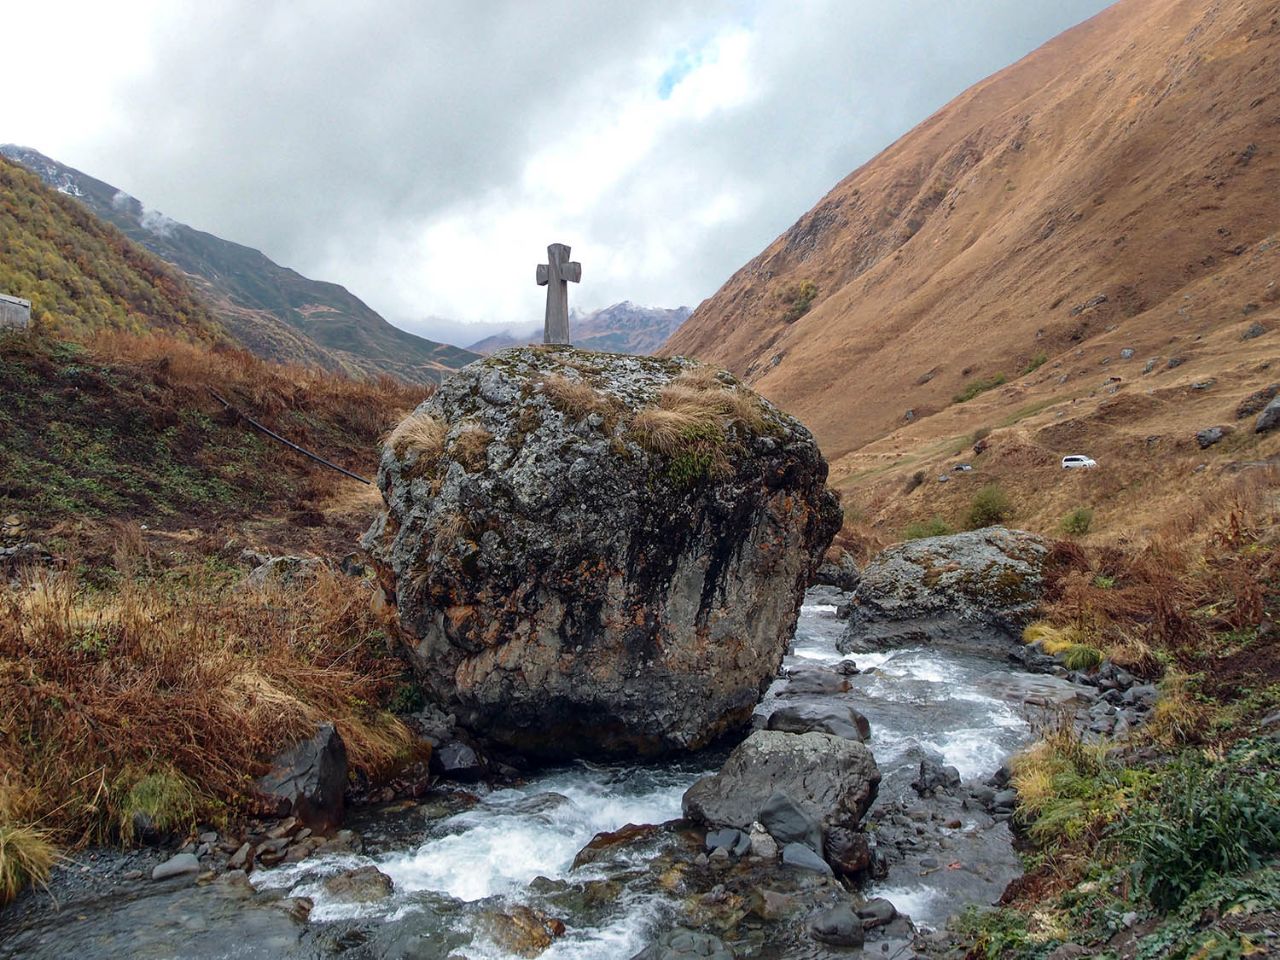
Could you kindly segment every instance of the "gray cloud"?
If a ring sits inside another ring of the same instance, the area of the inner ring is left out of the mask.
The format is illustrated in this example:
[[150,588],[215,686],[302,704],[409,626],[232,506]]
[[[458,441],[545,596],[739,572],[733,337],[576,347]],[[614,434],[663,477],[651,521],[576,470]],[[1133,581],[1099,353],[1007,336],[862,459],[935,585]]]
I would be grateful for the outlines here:
[[[806,3],[652,2],[378,2],[263,5],[259,0],[168,7],[150,50],[149,69],[126,80],[116,99],[123,122],[80,152],[88,170],[183,221],[255,247],[306,274],[343,283],[399,325],[464,341],[470,334],[431,316],[523,326],[541,315],[532,264],[550,239],[570,242],[584,263],[584,284],[573,294],[584,309],[623,299],[657,305],[696,304],[798,217],[839,179],[969,85],[1106,5],[1102,0],[1006,0],[945,4],[930,0],[812,0]],[[725,36],[745,38],[740,73],[713,74],[712,109],[676,105],[704,55],[728,57]],[[694,69],[665,104],[656,98],[662,73],[684,62]],[[553,154],[563,144],[581,144],[591,163],[578,154]],[[574,208],[575,178],[590,206]],[[742,78],[742,98],[723,88]]]

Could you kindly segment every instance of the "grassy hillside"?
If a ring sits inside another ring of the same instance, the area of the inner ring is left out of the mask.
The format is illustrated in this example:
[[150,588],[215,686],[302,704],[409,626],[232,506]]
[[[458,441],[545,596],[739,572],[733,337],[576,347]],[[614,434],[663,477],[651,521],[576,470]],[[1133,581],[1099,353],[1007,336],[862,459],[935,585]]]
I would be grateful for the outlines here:
[[[1242,427],[1234,412],[1239,399],[1275,381],[1275,329],[1280,322],[1280,122],[1280,7],[1272,0],[1123,0],[961,95],[850,176],[695,311],[664,349],[727,365],[812,428],[832,462],[832,480],[885,538],[894,539],[907,522],[940,513],[954,525],[967,508],[977,474],[940,486],[935,478],[965,459],[1011,491],[1016,522],[1052,530],[1064,513],[1081,505],[1097,510],[1095,530],[1127,535],[1142,529],[1188,485],[1199,488],[1237,463],[1274,456],[1274,445],[1251,446],[1245,429],[1202,454],[1194,441],[1197,430],[1220,424]],[[1062,455],[1091,453],[1104,467],[1086,479],[1056,469]],[[995,430],[991,451],[974,460],[971,437],[980,430]],[[927,479],[904,505],[898,497],[918,471]]]
[[[143,812],[164,831],[186,832],[199,822],[234,820],[248,808],[247,786],[270,756],[322,720],[337,722],[355,768],[372,777],[413,758],[406,730],[385,708],[404,682],[404,665],[389,652],[370,580],[340,572],[335,561],[351,550],[379,500],[375,490],[324,468],[257,433],[210,395],[213,386],[244,414],[357,473],[373,474],[383,433],[428,392],[385,378],[374,383],[266,363],[240,350],[183,341],[170,335],[108,332],[66,342],[35,333],[0,333],[0,546],[18,548],[18,562],[0,553],[0,754],[0,905],[48,867],[52,848],[130,840],[134,813]],[[295,581],[247,590],[243,581],[257,554],[319,555],[331,564]]]
[[257,250],[193,228],[145,209],[141,202],[113,186],[31,150],[6,144],[0,152],[37,174],[46,183],[70,194],[75,202],[175,268],[198,288],[214,315],[242,343],[259,356],[279,361],[305,363],[369,378],[385,372],[410,382],[437,382],[449,372],[477,359],[475,353],[432,341],[394,327],[360,299],[338,284],[313,280],[276,263]]
[[171,268],[99,220],[74,201],[46,187],[37,176],[0,157],[0,292],[31,300],[33,321],[72,334],[101,329],[140,332],[159,329],[189,339],[214,340],[224,335],[210,313]]

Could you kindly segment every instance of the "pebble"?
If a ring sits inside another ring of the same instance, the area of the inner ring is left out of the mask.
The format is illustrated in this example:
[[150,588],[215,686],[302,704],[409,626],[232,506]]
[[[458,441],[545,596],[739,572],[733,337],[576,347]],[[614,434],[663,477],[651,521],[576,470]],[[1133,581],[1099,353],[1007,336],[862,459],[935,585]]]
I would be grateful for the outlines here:
[[157,881],[187,874],[199,873],[200,865],[196,857],[190,853],[179,853],[152,869],[151,880]]

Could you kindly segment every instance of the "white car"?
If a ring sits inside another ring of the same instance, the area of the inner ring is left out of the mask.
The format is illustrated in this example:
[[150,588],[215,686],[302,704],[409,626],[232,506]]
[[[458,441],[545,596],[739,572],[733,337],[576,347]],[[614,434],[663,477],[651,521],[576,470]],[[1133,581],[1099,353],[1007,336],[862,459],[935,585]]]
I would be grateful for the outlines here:
[[1061,464],[1063,469],[1071,469],[1082,468],[1087,469],[1097,467],[1097,462],[1091,458],[1083,455],[1069,455],[1062,458]]

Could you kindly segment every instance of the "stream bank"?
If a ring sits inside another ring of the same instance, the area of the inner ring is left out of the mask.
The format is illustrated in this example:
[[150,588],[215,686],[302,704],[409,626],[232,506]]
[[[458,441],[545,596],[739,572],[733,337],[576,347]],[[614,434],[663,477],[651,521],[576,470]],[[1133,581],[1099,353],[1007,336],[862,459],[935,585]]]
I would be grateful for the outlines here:
[[[815,958],[857,955],[853,949],[813,939],[810,914],[888,901],[918,927],[935,927],[968,903],[991,903],[1020,870],[1007,823],[1012,802],[990,780],[1010,754],[1029,740],[1036,720],[1096,700],[1097,690],[971,654],[914,647],[855,654],[856,674],[835,645],[845,625],[835,614],[845,595],[825,587],[809,591],[782,678],[772,685],[756,714],[759,725],[778,704],[849,704],[870,720],[870,746],[884,779],[867,825],[884,868],[854,899],[833,878],[769,861],[708,857],[701,832],[679,821],[682,794],[699,777],[718,768],[724,755],[706,752],[658,764],[577,764],[546,770],[513,788],[451,787],[414,801],[358,811],[347,824],[363,838],[356,852],[321,856],[252,873],[227,872],[211,882],[124,880],[119,869],[94,886],[70,884],[76,868],[62,869],[52,888],[63,900],[60,912],[11,910],[0,916],[0,958],[197,958],[346,958],[350,960],[497,960],[537,954],[550,960],[632,957],[677,926],[713,929],[738,957]],[[911,956],[913,929],[904,919],[871,927],[864,953],[877,956]],[[372,877],[371,866],[391,880],[390,887]]]

